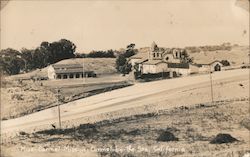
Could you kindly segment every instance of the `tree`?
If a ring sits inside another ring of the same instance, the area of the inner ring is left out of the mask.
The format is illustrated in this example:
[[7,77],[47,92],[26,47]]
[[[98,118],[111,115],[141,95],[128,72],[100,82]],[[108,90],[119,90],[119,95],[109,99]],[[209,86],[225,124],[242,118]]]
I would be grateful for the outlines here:
[[34,63],[33,65],[34,60],[33,56],[34,52],[34,50],[23,48],[21,50],[21,57],[24,61],[25,62],[24,65],[25,63],[23,70],[26,71],[26,72],[31,70],[34,69]]
[[123,74],[127,74],[132,70],[132,66],[129,62],[128,64],[127,58],[132,57],[130,56],[136,55],[134,54],[138,51],[135,49],[133,48],[135,48],[135,44],[132,43],[128,45],[126,51],[123,53],[118,55],[117,59],[116,60],[116,67],[117,71]]
[[117,71],[122,73],[123,69],[122,71],[122,68],[125,64],[126,63],[126,59],[124,55],[122,54],[118,56],[116,60],[116,67]]
[[87,54],[83,53],[75,53],[75,58],[86,58],[87,56]]
[[223,66],[230,66],[230,62],[227,60],[222,60],[221,63]]
[[181,63],[192,63],[193,62],[193,58],[190,57],[186,50],[187,49],[184,49],[181,54]]
[[[75,57],[74,53],[76,48],[75,44],[70,41],[65,39],[61,39],[60,41],[53,42],[49,44],[48,49],[49,56],[48,61],[48,63],[52,64],[64,59],[73,58]],[[44,48],[42,47],[40,46],[40,48]],[[47,51],[47,48],[46,49]]]
[[128,58],[134,55],[135,55],[135,54],[137,51],[138,50],[134,49],[135,48],[135,44],[132,43],[128,45],[126,50],[124,54],[125,58]]
[[17,74],[19,73],[24,64],[24,62],[21,57],[21,53],[19,51],[9,48],[8,48],[0,51],[0,56],[1,54],[0,61],[0,67],[3,72],[10,75]]
[[115,58],[114,52],[111,48],[111,50],[105,51],[92,51],[86,56],[89,58]]

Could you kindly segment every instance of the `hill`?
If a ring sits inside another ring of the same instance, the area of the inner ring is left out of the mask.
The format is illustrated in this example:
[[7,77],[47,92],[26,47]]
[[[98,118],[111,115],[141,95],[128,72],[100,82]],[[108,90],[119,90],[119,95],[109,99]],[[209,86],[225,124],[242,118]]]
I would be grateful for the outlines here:
[[248,52],[249,54],[249,47],[247,46],[233,46],[231,50],[226,50],[208,51],[204,51],[193,53],[189,53],[191,57],[195,58],[194,59],[194,63],[204,63],[211,62],[215,60],[227,60],[229,61],[231,65],[239,65],[248,63],[249,61]]

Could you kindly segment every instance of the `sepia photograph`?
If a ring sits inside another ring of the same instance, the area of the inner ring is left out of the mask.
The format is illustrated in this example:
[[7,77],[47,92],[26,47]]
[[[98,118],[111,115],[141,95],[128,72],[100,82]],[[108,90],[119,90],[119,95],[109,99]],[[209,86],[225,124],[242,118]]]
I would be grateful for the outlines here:
[[249,6],[250,0],[1,0],[0,19],[0,132],[0,157],[7,157],[250,157],[250,90],[249,86],[250,80]]

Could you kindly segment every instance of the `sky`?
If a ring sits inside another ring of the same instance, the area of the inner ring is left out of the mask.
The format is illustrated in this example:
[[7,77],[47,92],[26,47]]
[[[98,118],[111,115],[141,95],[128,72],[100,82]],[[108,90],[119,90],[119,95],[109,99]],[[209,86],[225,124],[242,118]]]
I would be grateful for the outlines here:
[[135,43],[137,48],[142,47],[149,47],[154,40],[160,47],[177,47],[194,46],[222,44],[224,42],[236,43],[242,45],[249,45],[249,12],[239,7],[235,6],[235,0],[134,0],[121,0],[117,1],[111,0],[96,0],[92,1],[88,0],[66,0],[60,1],[56,0],[50,1],[46,0],[34,1],[23,1],[15,0],[8,3],[1,11],[1,50],[10,47],[20,50],[22,47],[29,48],[36,48],[43,41],[53,42],[64,38],[73,42],[77,47],[77,52],[88,52],[92,50],[101,50],[125,48],[129,43]]

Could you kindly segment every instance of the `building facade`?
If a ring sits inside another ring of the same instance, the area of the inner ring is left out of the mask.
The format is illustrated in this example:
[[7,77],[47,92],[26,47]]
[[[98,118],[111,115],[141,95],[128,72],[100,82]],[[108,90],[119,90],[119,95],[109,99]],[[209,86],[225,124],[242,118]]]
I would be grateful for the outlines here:
[[48,68],[48,78],[51,79],[74,79],[86,77],[96,77],[96,74],[92,71],[85,71],[83,65],[79,64],[53,64],[55,65],[50,65]]
[[141,74],[153,74],[169,72],[173,72],[178,73],[182,75],[186,75],[188,72],[189,68],[188,64],[182,63],[181,64],[181,60],[184,56],[185,50],[183,49],[166,49],[160,48],[155,44],[157,43],[153,42],[150,49],[147,54],[137,54],[131,57],[130,58],[130,62],[133,67],[137,65],[137,71],[140,71]]

